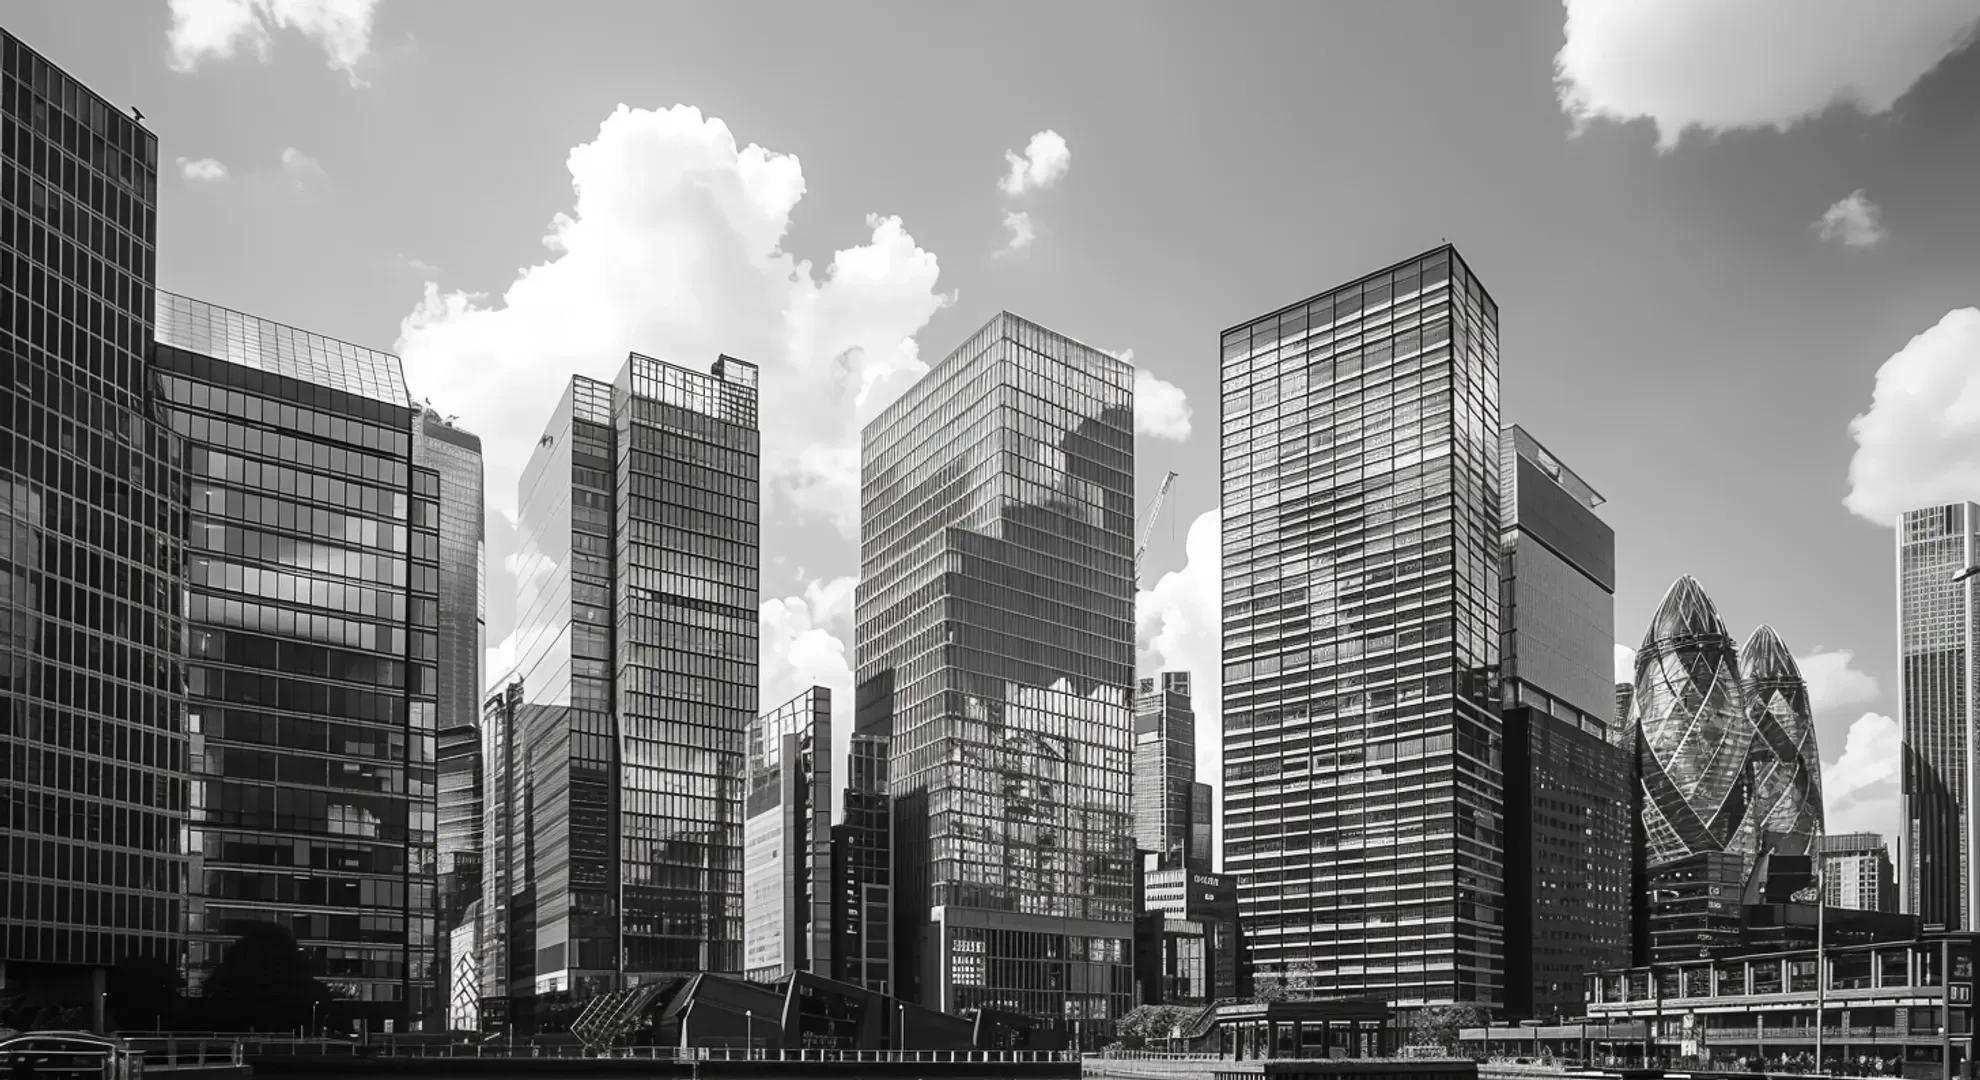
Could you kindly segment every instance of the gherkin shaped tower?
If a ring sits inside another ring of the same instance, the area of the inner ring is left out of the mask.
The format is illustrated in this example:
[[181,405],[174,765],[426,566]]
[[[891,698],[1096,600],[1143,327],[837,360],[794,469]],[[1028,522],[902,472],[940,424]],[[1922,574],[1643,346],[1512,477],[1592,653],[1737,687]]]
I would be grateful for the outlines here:
[[1736,647],[1716,609],[1694,577],[1681,576],[1665,594],[1638,653],[1628,726],[1637,736],[1647,863],[1651,869],[1695,855],[1718,852],[1733,855],[1748,867],[1757,851],[1757,834],[1746,824],[1752,783],[1749,762],[1755,731],[1747,710]]
[[1790,651],[1770,626],[1761,625],[1740,650],[1740,674],[1748,715],[1756,732],[1749,757],[1754,787],[1749,823],[1754,843],[1762,852],[1798,856],[1813,854],[1814,838],[1822,832],[1824,818],[1819,755],[1807,685]]

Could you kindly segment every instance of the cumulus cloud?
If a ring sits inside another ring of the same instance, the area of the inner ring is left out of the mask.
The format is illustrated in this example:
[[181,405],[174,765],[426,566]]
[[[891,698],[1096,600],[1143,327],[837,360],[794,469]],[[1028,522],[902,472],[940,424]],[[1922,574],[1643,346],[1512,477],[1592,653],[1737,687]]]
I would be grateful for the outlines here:
[[1577,132],[1596,119],[1624,122],[1647,118],[1656,125],[1659,152],[1674,150],[1685,131],[1695,129],[1709,135],[1733,130],[1771,127],[1782,131],[1841,104],[1872,116],[1887,112],[1922,77],[1972,39],[1980,10],[1973,0],[1912,0],[1897,5],[1866,0],[1660,0],[1656,3],[1565,0],[1565,42],[1556,58],[1556,86],[1561,108],[1575,120]]
[[1873,245],[1889,235],[1881,222],[1882,208],[1867,198],[1864,189],[1857,189],[1848,196],[1831,205],[1813,225],[1823,240],[1834,240],[1850,247],[1865,247]]
[[1823,765],[1823,783],[1828,833],[1870,831],[1894,838],[1898,824],[1899,774],[1901,739],[1899,724],[1889,716],[1866,712],[1850,726],[1842,752],[1836,761]]
[[318,160],[294,147],[288,147],[283,150],[280,158],[282,170],[297,188],[305,188],[312,184],[327,178],[327,174]]
[[293,30],[310,38],[325,50],[330,68],[343,72],[354,86],[363,84],[357,68],[369,52],[373,17],[378,0],[169,0],[171,23],[167,34],[173,68],[183,72],[193,71],[207,58],[226,60],[244,51],[265,63],[269,58],[272,35],[276,30]]
[[994,253],[999,257],[1021,253],[1029,249],[1036,237],[1035,227],[1028,212],[1018,211],[1007,211],[1004,216],[1003,223],[1010,235],[1004,247]]
[[431,396],[470,429],[494,436],[484,443],[490,506],[513,519],[518,479],[538,433],[573,372],[610,380],[632,350],[702,370],[722,352],[760,365],[763,477],[766,506],[825,520],[847,537],[856,535],[858,514],[858,435],[861,425],[926,371],[913,336],[954,296],[937,291],[938,260],[918,246],[897,217],[868,216],[866,241],[837,252],[821,276],[782,247],[793,211],[807,189],[798,159],[754,145],[740,147],[726,124],[687,105],[652,111],[621,106],[568,159],[576,203],[549,226],[549,259],[520,271],[498,300],[427,285],[422,301],[403,321],[397,346],[416,396]]
[[1880,687],[1874,676],[1853,666],[1854,652],[1846,650],[1818,651],[1808,656],[1797,658],[1797,662],[1808,686],[1812,711],[1818,717],[1831,710],[1866,704],[1879,697]]
[[394,264],[409,273],[429,278],[440,274],[440,267],[416,256],[401,253],[393,257]]
[[837,815],[842,801],[838,794],[845,786],[845,768],[853,720],[853,676],[846,638],[850,636],[856,578],[843,577],[808,584],[802,593],[763,601],[760,607],[759,706],[764,712],[793,698],[815,685],[827,687],[832,693],[832,812]]
[[[1213,509],[1198,516],[1186,532],[1184,568],[1164,574],[1151,588],[1139,592],[1137,602],[1138,671],[1186,670],[1191,673],[1193,707],[1197,720],[1197,778],[1210,784],[1222,798],[1221,726],[1221,534],[1220,511]],[[1217,848],[1221,862],[1222,824],[1220,812],[1216,817]]]
[[[1177,386],[1161,379],[1144,367],[1137,367],[1135,373],[1134,427],[1137,435],[1180,441],[1186,440],[1190,435],[1192,410],[1184,391]],[[1125,357],[1132,358],[1131,350]]]
[[1633,683],[1635,678],[1635,664],[1636,650],[1617,642],[1614,646],[1613,676],[1615,683]]
[[1849,429],[1857,445],[1847,472],[1850,490],[1843,503],[1849,510],[1875,523],[1891,526],[1902,511],[1965,500],[1980,500],[1980,307],[1952,310],[1933,327],[1915,337],[1879,367],[1869,410],[1851,420]]
[[1070,166],[1070,151],[1066,140],[1055,131],[1047,129],[1033,135],[1022,155],[1008,150],[1004,153],[1008,171],[999,182],[999,188],[1008,196],[1017,197],[1033,191],[1049,188],[1066,174]]
[[191,159],[183,156],[176,159],[183,178],[191,181],[202,182],[214,182],[226,179],[230,172],[225,164],[213,158]]

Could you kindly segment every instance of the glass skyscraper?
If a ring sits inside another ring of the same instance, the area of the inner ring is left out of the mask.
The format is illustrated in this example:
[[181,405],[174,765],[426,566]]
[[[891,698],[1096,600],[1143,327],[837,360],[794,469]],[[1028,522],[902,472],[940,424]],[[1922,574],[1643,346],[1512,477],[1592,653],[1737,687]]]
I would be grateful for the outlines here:
[[228,943],[257,922],[290,928],[336,996],[326,1014],[335,1023],[403,1024],[436,1008],[436,778],[440,477],[412,461],[413,412],[398,358],[183,297],[160,295],[155,354],[174,426],[187,440],[191,547],[188,570],[192,897],[189,903],[189,967],[195,988]]
[[1501,432],[1499,461],[1504,502],[1502,549],[1501,703],[1505,734],[1507,1016],[1518,1018],[1571,1016],[1581,1006],[1583,972],[1627,967],[1630,962],[1632,751],[1611,741],[1616,692],[1612,680],[1614,533],[1595,511],[1603,497],[1522,428],[1512,424]]
[[157,145],[150,131],[1,30],[4,141],[0,140],[0,539],[0,963],[6,982],[58,1002],[95,1003],[107,968],[130,956],[178,963],[183,955],[187,743],[182,652],[183,477],[179,443],[160,421],[158,388],[151,368]]
[[892,908],[891,803],[888,780],[888,741],[884,735],[855,732],[850,738],[841,822],[832,827],[831,876],[832,978],[885,994],[892,993]]
[[830,761],[832,738],[830,689],[817,685],[757,718],[748,731],[744,823],[744,976],[766,983],[801,970],[830,977],[832,969]]
[[1225,870],[1238,876],[1244,936],[1260,976],[1310,963],[1317,993],[1375,997],[1401,1005],[1501,1001],[1504,975],[1501,731],[1498,713],[1500,500],[1497,307],[1456,251],[1446,245],[1227,330],[1222,334],[1223,680]]
[[856,597],[856,729],[891,737],[890,775],[894,815],[896,991],[909,1000],[952,1013],[974,1008],[1004,1009],[1068,1025],[1082,1041],[1109,1032],[1132,998],[1133,856],[1129,798],[1134,648],[1132,368],[1118,359],[1008,313],[1000,313],[862,431],[862,576]]
[[1211,788],[1196,779],[1196,740],[1189,672],[1164,672],[1139,680],[1135,700],[1135,737],[1133,757],[1133,801],[1137,850],[1155,855],[1154,869],[1189,868],[1208,873],[1212,866]]
[[522,477],[518,674],[523,687],[516,735],[530,775],[536,994],[583,998],[645,979],[705,971],[742,972],[742,830],[744,734],[756,710],[759,525],[759,443],[755,365],[724,356],[702,373],[633,353],[612,384],[577,376],[561,399]]
[[1953,579],[1980,560],[1980,503],[1962,502],[1905,512],[1898,521],[1896,550],[1902,747],[1901,808],[1897,871],[1902,912],[1919,916],[1925,924],[1965,931],[1980,927],[1971,861],[1972,838],[1980,805],[1967,764],[1969,757],[1968,734],[1980,724],[1980,576]]

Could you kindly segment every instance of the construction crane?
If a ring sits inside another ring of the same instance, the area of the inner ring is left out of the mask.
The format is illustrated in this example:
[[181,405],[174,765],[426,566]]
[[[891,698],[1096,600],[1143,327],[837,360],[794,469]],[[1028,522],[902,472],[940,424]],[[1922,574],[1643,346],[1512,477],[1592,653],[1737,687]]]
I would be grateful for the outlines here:
[[1139,568],[1148,548],[1156,524],[1168,494],[1179,473],[1172,470],[1167,472],[1147,516],[1135,554],[1136,587],[1139,588]]

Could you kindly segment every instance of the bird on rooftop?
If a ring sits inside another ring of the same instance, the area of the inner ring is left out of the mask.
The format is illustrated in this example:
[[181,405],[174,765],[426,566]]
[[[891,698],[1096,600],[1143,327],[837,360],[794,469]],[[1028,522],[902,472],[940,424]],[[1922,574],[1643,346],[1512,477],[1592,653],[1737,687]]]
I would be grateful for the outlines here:
[[134,105],[129,107],[136,121],[142,122],[145,118],[144,114]]

